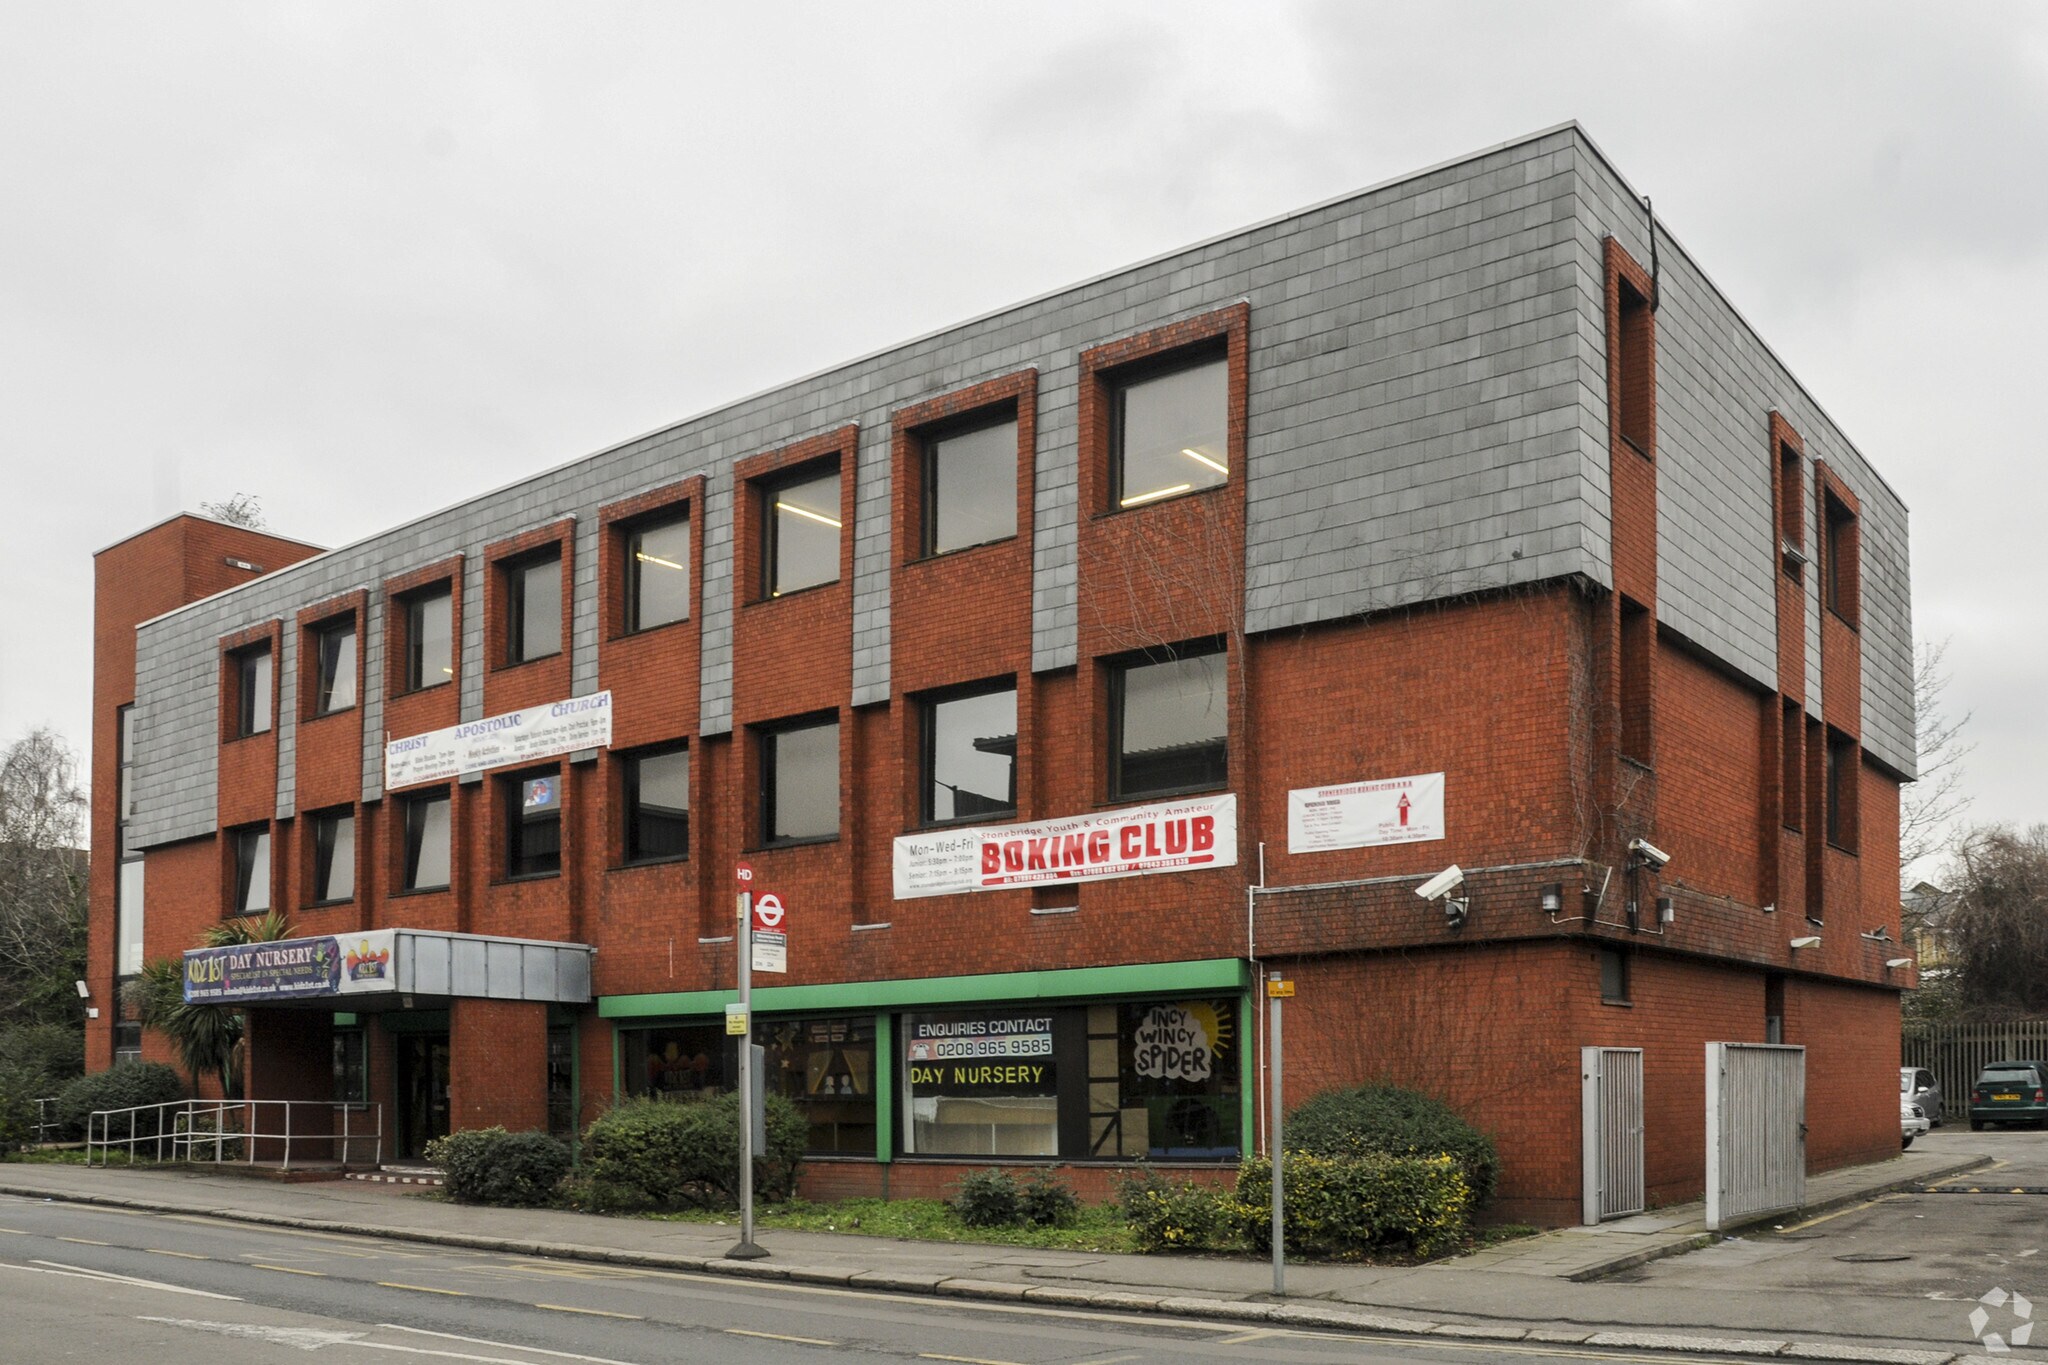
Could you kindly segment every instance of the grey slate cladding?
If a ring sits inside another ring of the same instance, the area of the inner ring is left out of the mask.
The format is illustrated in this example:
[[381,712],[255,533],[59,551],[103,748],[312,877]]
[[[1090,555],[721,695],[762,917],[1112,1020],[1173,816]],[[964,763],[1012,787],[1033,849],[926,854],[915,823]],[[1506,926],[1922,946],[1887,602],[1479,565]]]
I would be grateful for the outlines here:
[[[1640,204],[1579,129],[1569,125],[1038,299],[704,414],[293,567],[146,624],[138,632],[138,843],[144,847],[212,832],[220,636],[362,583],[372,584],[463,551],[462,717],[481,715],[485,545],[570,515],[578,522],[569,639],[574,690],[596,689],[600,507],[701,472],[701,730],[716,735],[732,727],[735,460],[856,422],[852,704],[884,702],[890,691],[890,417],[897,408],[1029,367],[1038,371],[1032,649],[1039,671],[1077,664],[1077,357],[1085,348],[1244,300],[1250,303],[1247,478],[1247,623],[1253,633],[1295,627],[1453,594],[1577,575],[1610,585],[1602,238],[1612,231],[1639,260],[1649,256]],[[1914,771],[1905,509],[1667,234],[1660,236],[1660,619],[1767,689],[1775,674],[1767,413],[1778,407],[1863,500],[1865,744],[1902,774]],[[381,795],[383,594],[373,589],[365,638],[365,799]],[[288,688],[293,629],[280,668],[280,753],[290,750]],[[277,810],[293,809],[286,762]]]

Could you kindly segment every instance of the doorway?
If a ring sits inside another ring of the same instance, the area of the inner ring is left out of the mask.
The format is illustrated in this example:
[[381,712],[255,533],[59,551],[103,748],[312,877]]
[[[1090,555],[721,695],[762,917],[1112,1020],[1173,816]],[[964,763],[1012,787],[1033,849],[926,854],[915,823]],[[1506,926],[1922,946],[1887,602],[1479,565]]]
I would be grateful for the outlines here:
[[422,1160],[428,1142],[449,1133],[451,1049],[449,1033],[404,1035],[395,1039],[398,1111],[397,1118],[397,1154],[401,1159]]

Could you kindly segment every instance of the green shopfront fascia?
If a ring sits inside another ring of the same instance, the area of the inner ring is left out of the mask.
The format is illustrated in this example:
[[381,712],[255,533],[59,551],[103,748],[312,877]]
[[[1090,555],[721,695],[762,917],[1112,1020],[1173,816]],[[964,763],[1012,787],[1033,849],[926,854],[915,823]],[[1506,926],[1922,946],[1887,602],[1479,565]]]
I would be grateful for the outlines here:
[[[766,1048],[768,1089],[791,1099],[810,1120],[813,1155],[897,1158],[1235,1162],[1251,1133],[1255,1084],[1248,966],[1238,959],[807,986],[755,987],[754,1040]],[[617,1094],[680,1097],[728,1089],[734,1084],[737,1040],[725,1037],[723,1015],[732,991],[600,997],[599,1013],[614,1025],[614,1087]]]

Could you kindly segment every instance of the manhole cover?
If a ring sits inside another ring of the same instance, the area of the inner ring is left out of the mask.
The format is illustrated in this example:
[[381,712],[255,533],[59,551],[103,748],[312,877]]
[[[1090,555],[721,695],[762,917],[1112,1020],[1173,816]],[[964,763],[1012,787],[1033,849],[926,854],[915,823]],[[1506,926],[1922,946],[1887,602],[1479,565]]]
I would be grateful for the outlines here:
[[1856,1263],[1861,1264],[1870,1263],[1902,1262],[1910,1259],[1909,1255],[1901,1253],[1873,1253],[1856,1253],[1841,1255],[1834,1258],[1838,1262]]

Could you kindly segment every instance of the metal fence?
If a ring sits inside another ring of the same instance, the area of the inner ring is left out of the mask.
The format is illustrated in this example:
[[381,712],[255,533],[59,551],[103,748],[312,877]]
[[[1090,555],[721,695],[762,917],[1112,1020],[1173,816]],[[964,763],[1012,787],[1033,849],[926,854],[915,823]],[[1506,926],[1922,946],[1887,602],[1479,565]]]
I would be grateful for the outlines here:
[[1970,1090],[1975,1078],[1988,1065],[2002,1060],[2048,1060],[2048,1018],[1994,1024],[1972,1023],[1909,1024],[1903,1032],[1902,1065],[1931,1069],[1942,1091],[1944,1117],[1960,1119],[1967,1116]]
[[382,1107],[315,1101],[247,1100],[186,1100],[93,1113],[87,1120],[85,1144],[88,1165],[108,1165],[117,1152],[132,1163],[139,1154],[156,1161],[276,1163],[290,1171],[294,1160],[376,1165],[382,1162]]

